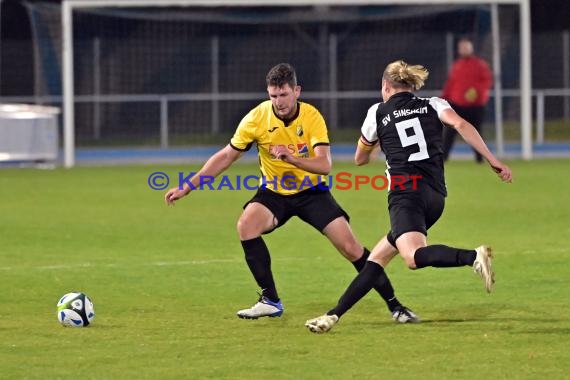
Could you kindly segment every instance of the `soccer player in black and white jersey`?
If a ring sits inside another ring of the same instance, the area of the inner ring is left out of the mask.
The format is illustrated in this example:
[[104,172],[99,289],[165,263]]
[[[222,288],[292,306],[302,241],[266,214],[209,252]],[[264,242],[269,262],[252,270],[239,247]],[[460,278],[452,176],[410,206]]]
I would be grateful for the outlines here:
[[[456,113],[445,100],[436,97],[427,99],[415,97],[412,91],[421,89],[429,73],[423,66],[409,65],[403,61],[397,61],[387,65],[382,78],[382,97],[384,101],[371,107],[362,126],[362,133],[355,155],[356,165],[368,164],[372,149],[378,144],[386,156],[387,174],[393,181],[388,194],[388,205],[391,229],[375,246],[366,264],[346,290],[335,307],[324,315],[307,321],[305,325],[314,333],[328,332],[351,307],[369,292],[373,283],[385,277],[384,268],[398,251],[410,269],[418,269],[431,266],[442,268],[469,266],[484,279],[486,291],[490,294],[494,281],[494,275],[491,264],[492,253],[490,248],[484,245],[474,249],[463,249],[440,245],[427,245],[427,231],[439,218],[443,212],[446,193],[443,162],[442,139],[442,128],[446,125],[457,130],[464,140],[485,158],[503,182],[512,182],[512,171],[492,154],[475,128]],[[419,321],[418,317],[410,319],[405,315],[401,315],[405,320],[411,322]]]

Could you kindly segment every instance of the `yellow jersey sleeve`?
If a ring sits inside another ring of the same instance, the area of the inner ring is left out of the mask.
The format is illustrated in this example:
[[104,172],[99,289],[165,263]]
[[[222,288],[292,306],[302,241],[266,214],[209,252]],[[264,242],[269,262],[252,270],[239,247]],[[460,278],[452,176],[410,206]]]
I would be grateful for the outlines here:
[[260,110],[260,106],[257,106],[250,111],[240,122],[234,134],[234,135],[230,141],[230,145],[235,149],[239,151],[248,151],[257,139],[256,135],[257,129],[259,125],[259,121],[262,116]]
[[309,143],[312,149],[313,148],[319,145],[329,145],[330,143],[327,129],[325,121],[323,117],[320,113],[316,108],[312,107],[313,112],[312,113],[309,123],[311,126],[311,134]]

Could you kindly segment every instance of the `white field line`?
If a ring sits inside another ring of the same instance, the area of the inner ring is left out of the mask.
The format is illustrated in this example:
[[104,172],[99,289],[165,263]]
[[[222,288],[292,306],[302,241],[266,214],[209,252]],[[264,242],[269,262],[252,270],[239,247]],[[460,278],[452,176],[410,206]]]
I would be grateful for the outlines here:
[[[160,261],[145,263],[128,264],[104,263],[92,263],[70,264],[64,264],[36,266],[8,266],[0,267],[0,271],[5,271],[20,270],[24,269],[29,270],[62,270],[88,268],[120,268],[128,266],[155,266],[159,267],[180,266],[205,265],[224,263],[244,263],[245,259],[205,259],[201,260],[175,261]],[[319,260],[320,257],[311,256],[306,258],[272,258],[272,261],[279,261],[283,262],[313,260]]]
[[[155,266],[159,267],[180,266],[207,265],[221,263],[242,263],[246,260],[239,258],[234,259],[210,259],[179,261],[157,261],[146,263],[127,264],[105,263],[92,263],[70,264],[63,264],[36,266],[0,266],[0,271],[8,271],[25,269],[28,270],[63,270],[70,269],[93,268],[120,268],[128,266]],[[283,262],[314,260],[319,260],[323,258],[316,256],[309,256],[305,258],[276,258],[272,257],[272,261]],[[536,254],[540,251],[538,250],[527,249],[522,251],[513,252],[507,251],[502,252],[506,254],[523,254],[527,255]],[[557,249],[547,249],[547,253],[553,253],[557,254],[570,252],[570,248],[559,248]]]

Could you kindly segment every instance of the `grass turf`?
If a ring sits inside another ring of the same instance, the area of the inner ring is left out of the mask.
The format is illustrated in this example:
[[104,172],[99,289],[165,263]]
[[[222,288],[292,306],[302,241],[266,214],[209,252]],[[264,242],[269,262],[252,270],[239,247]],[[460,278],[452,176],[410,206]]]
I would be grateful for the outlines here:
[[[567,197],[569,160],[546,160],[529,162],[511,161],[516,181],[511,185],[502,184],[488,168],[469,162],[452,162],[446,168],[449,196],[443,217],[430,232],[429,242],[464,247],[490,243],[496,251],[497,282],[494,294],[486,295],[481,281],[468,268],[407,270],[398,256],[387,269],[400,299],[423,318],[419,325],[396,325],[376,294],[368,294],[328,335],[312,335],[303,326],[304,321],[331,308],[355,274],[353,270],[320,234],[296,219],[265,238],[272,253],[274,273],[286,310],[282,318],[251,321],[237,319],[234,312],[255,302],[256,286],[245,263],[235,228],[242,204],[251,197],[252,191],[198,191],[169,209],[162,201],[164,191],[152,191],[146,181],[153,171],[165,171],[175,182],[178,171],[189,172],[198,166],[173,165],[62,169],[52,171],[7,169],[0,171],[0,361],[2,378],[169,379],[333,378],[338,379],[474,379],[487,378],[522,379],[565,378],[569,372],[570,319],[568,315],[570,272],[568,247],[570,204]],[[340,204],[349,212],[356,235],[370,248],[388,228],[385,192],[365,187],[357,191],[332,190]],[[62,294],[75,290],[84,291],[93,299],[97,315],[92,326],[81,329],[63,328],[57,322],[55,305]],[[383,173],[380,163],[359,168],[337,162],[334,170],[370,175]],[[228,176],[258,174],[255,164],[234,165]]]

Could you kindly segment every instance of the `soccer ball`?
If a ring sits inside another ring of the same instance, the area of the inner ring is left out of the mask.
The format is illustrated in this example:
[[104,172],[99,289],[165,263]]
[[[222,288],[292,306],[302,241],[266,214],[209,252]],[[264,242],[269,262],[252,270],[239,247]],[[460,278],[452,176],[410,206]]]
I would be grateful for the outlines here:
[[95,316],[94,307],[92,302],[85,293],[77,292],[73,292],[63,295],[57,304],[57,314],[59,322],[64,326],[81,327],[88,326],[92,321]]

